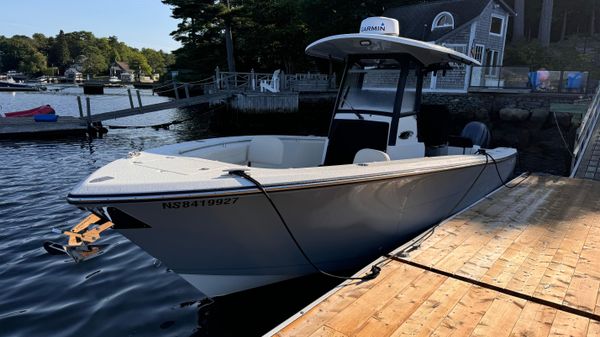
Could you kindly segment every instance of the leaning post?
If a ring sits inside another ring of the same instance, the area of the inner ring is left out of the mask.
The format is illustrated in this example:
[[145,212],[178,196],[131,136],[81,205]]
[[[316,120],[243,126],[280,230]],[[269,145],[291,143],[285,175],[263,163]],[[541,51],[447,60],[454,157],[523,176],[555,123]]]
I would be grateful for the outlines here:
[[127,90],[131,109],[134,109],[134,105],[132,95],[131,90],[129,87]]
[[91,114],[90,98],[86,97],[86,106],[87,118],[88,124],[92,125],[91,124],[92,121]]
[[142,112],[142,108],[143,108],[141,97],[140,90],[136,90],[136,93],[138,101],[139,107],[139,111]]
[[84,118],[83,111],[82,103],[81,98],[80,96],[77,96],[78,107],[79,111],[79,115],[82,120]]

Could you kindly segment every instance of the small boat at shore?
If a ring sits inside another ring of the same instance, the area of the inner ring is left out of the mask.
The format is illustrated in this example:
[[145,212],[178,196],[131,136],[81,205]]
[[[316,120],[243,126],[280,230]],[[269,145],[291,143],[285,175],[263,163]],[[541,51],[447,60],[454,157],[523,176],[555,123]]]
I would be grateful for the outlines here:
[[461,137],[449,138],[444,120],[444,106],[422,106],[421,95],[425,76],[432,72],[444,72],[456,64],[479,65],[473,58],[440,45],[398,37],[398,22],[393,19],[378,17],[365,19],[358,34],[344,34],[324,38],[309,45],[305,52],[311,56],[345,62],[346,66],[327,137],[271,135],[224,137],[184,142],[130,154],[99,169],[75,187],[67,196],[68,202],[95,215],[162,262],[209,297],[220,296],[318,272],[337,273],[358,268],[396,247],[405,240],[477,201],[504,183],[513,173],[517,152],[511,148],[489,148],[489,132],[483,124],[466,127]]
[[55,110],[49,105],[44,105],[32,109],[20,111],[10,112],[4,113],[5,117],[9,118],[10,117],[31,117],[37,115],[55,114]]

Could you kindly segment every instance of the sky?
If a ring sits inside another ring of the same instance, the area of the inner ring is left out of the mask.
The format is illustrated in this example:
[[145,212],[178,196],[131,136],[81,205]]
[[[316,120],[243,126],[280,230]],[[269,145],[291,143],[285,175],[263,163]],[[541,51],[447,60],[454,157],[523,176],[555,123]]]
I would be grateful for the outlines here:
[[169,34],[176,29],[178,21],[171,17],[171,8],[158,0],[10,0],[1,0],[0,34],[9,37],[15,35],[25,35],[30,36],[35,33],[41,33],[47,36],[56,36],[62,28],[63,32],[82,31],[90,31],[97,37],[117,36],[119,40],[135,48],[150,48],[169,52],[180,47],[179,43],[173,40]]

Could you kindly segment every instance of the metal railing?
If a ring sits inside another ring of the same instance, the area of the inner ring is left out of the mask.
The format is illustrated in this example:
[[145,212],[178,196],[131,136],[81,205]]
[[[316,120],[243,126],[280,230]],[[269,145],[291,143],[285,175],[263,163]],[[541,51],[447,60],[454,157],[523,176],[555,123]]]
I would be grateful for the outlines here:
[[557,71],[541,69],[539,70],[532,70],[528,67],[514,67],[497,66],[493,67],[471,67],[469,87],[474,88],[525,89],[535,92],[569,93],[583,94],[587,92],[589,77],[589,73],[582,71],[565,70]]
[[600,85],[596,90],[594,97],[586,113],[578,130],[577,131],[574,146],[571,174],[570,176],[573,177],[577,174],[577,171],[589,144],[592,140],[594,132],[600,118]]

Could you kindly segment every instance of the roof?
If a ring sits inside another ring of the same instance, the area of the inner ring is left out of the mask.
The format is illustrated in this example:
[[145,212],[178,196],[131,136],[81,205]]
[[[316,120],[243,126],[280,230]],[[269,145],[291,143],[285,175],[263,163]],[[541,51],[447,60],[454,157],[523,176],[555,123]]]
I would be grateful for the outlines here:
[[445,47],[426,42],[406,38],[387,35],[362,33],[355,34],[345,34],[332,36],[321,39],[309,45],[306,49],[307,55],[328,59],[341,60],[345,60],[348,55],[389,54],[397,54],[401,53],[410,54],[426,66],[442,65],[451,62],[457,62],[467,64],[474,64],[479,65],[479,62],[468,56]]
[[124,62],[116,61],[114,64],[120,68],[124,71],[130,72],[131,71],[129,67],[128,63]]
[[406,37],[426,41],[436,41],[453,30],[450,28],[442,28],[431,31],[431,26],[435,17],[442,12],[450,12],[454,18],[454,29],[458,28],[470,22],[481,14],[490,1],[495,1],[499,4],[512,15],[516,15],[513,9],[501,0],[435,0],[435,1],[415,3],[392,8],[384,12],[383,16],[393,18],[398,20],[400,24],[400,35]]

